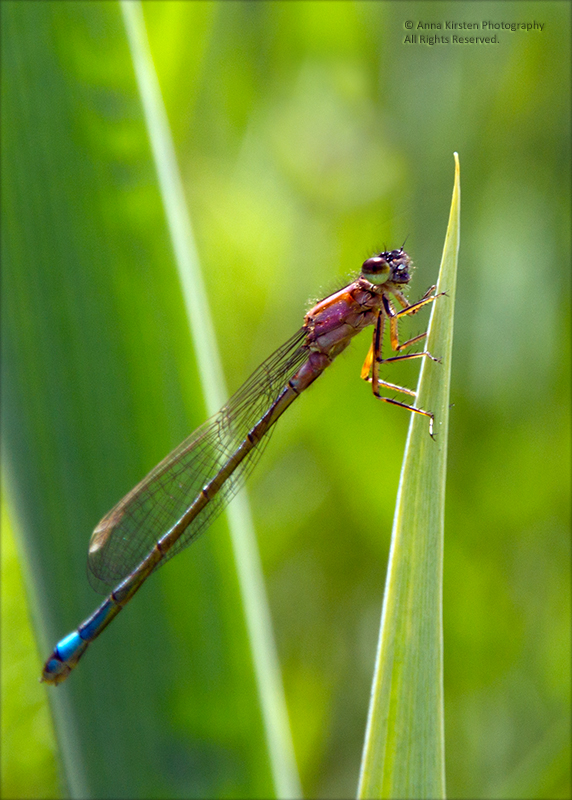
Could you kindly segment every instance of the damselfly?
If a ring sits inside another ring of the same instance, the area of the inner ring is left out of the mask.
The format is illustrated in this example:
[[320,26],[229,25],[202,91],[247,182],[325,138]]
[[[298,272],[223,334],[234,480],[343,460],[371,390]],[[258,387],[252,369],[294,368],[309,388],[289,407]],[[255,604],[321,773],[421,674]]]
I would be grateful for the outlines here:
[[[379,379],[380,364],[421,357],[437,360],[427,351],[403,353],[404,349],[422,340],[426,332],[399,344],[397,323],[402,316],[411,315],[436,298],[433,285],[417,303],[409,304],[401,290],[410,282],[411,259],[402,249],[382,252],[366,260],[357,279],[318,303],[306,314],[302,328],[260,366],[216,415],[201,426],[164,460],[102,519],[90,539],[88,560],[90,583],[99,591],[117,586],[99,608],[73,632],[59,642],[43,668],[42,680],[55,685],[65,680],[89,645],[119,613],[154,570],[194,541],[223,509],[258,460],[274,423],[363,328],[374,325],[373,340],[360,375],[372,384],[374,397],[428,417],[430,436],[433,430],[433,413],[380,394],[380,387],[415,397],[415,391]],[[396,355],[383,359],[381,350],[385,321],[389,321],[391,346]],[[402,307],[396,312],[392,298]]]

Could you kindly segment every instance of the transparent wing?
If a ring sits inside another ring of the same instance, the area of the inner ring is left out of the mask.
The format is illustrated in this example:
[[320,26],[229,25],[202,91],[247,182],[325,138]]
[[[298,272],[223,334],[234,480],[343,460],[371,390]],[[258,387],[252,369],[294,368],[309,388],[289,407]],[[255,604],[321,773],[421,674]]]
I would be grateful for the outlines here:
[[[125,497],[105,516],[94,531],[90,541],[88,561],[88,577],[93,588],[104,593],[131,573],[151,550],[159,539],[182,517],[202,489],[220,470],[260,418],[276,400],[289,379],[293,377],[309,354],[305,346],[306,332],[303,327],[269,358],[262,363],[220,411],[192,433],[184,442],[162,461]],[[245,458],[215,496],[195,518],[163,560],[161,564],[186,547],[203,532],[238,490],[257,461],[270,437],[268,433]]]

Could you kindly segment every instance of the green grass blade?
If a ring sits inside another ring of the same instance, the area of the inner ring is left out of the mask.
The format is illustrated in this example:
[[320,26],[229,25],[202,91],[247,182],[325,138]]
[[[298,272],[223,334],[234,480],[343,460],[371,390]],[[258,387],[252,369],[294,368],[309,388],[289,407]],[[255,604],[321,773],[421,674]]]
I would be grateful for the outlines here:
[[[141,4],[123,0],[121,5],[160,186],[191,333],[195,346],[201,381],[209,415],[217,412],[228,396],[197,252],[168,121],[152,59]],[[277,796],[286,798],[301,797],[301,792],[271,617],[248,499],[244,491],[230,504],[227,514],[255,672],[270,761]]]
[[448,294],[433,304],[428,336],[428,350],[443,360],[440,364],[424,359],[419,378],[417,405],[435,413],[435,442],[429,437],[426,418],[413,413],[409,430],[398,493],[373,686],[360,778],[359,798],[436,798],[445,796],[442,638],[442,569],[448,420],[454,305],[460,217],[460,185],[458,157],[455,153],[455,182],[437,289]]
[[[10,512],[25,568],[40,653],[31,682],[51,703],[65,784],[61,794],[76,797],[211,797],[228,795],[230,785],[237,796],[271,796],[274,788],[239,591],[226,536],[210,536],[156,575],[90,651],[68,682],[56,688],[38,684],[41,665],[59,638],[76,627],[102,599],[90,590],[84,570],[89,533],[101,516],[205,416],[194,374],[194,358],[147,135],[118,4],[2,3],[3,118],[2,123],[2,444]],[[21,632],[2,628],[3,637],[14,640]],[[190,49],[195,41],[192,29],[185,40]],[[9,702],[17,702],[16,690],[9,689]]]

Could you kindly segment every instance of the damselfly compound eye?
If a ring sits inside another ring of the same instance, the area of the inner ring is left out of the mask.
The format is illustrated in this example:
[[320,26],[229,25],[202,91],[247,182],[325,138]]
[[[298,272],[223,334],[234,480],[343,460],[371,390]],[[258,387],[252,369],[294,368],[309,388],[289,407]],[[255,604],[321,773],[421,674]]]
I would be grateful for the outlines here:
[[391,272],[391,268],[387,258],[388,254],[384,253],[369,258],[362,264],[362,274],[367,280],[376,285],[382,284],[388,280]]

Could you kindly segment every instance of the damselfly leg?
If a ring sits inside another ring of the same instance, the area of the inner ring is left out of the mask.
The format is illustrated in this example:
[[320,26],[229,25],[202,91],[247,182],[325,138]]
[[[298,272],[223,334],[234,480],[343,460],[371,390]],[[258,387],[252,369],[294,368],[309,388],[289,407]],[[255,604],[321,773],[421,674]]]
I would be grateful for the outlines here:
[[[433,429],[434,415],[430,412],[402,402],[395,399],[382,396],[379,390],[381,386],[415,397],[417,393],[412,390],[384,380],[379,377],[379,367],[383,364],[398,361],[426,357],[436,362],[441,361],[426,350],[414,353],[400,353],[405,349],[426,338],[427,332],[415,336],[402,343],[399,342],[398,327],[398,321],[400,317],[414,315],[424,306],[443,294],[432,295],[436,287],[432,285],[418,302],[410,305],[401,292],[393,292],[403,309],[396,312],[391,302],[385,295],[382,299],[382,307],[378,312],[371,345],[362,368],[361,377],[372,384],[373,393],[376,398],[385,402],[405,408],[412,412],[420,414],[429,418],[429,433],[433,438]],[[383,359],[382,352],[382,344],[386,317],[390,321],[390,343],[392,350],[401,354]]]

